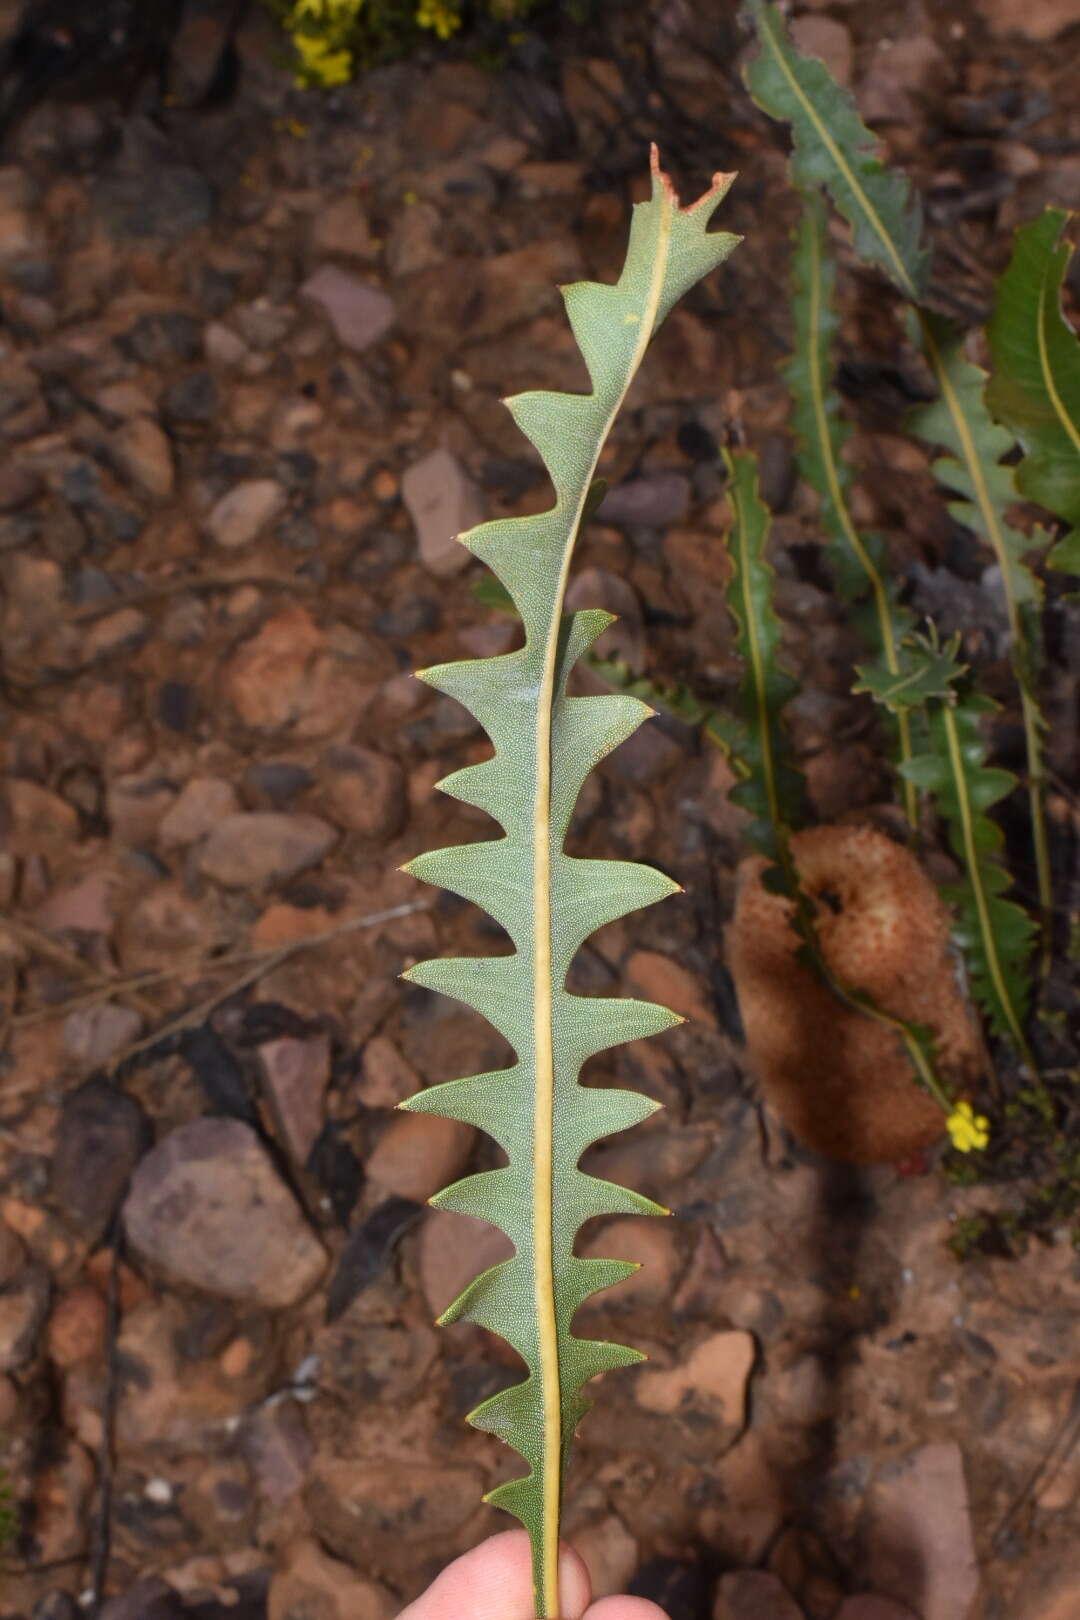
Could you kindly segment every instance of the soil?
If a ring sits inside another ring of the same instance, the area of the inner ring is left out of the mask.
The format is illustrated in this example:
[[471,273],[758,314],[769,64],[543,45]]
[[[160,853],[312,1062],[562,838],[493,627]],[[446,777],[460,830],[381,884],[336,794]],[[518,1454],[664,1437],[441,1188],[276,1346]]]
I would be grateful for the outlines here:
[[[507,1049],[476,1016],[396,978],[417,959],[503,948],[485,916],[399,872],[414,853],[483,836],[484,818],[432,789],[488,746],[465,712],[411,678],[413,668],[512,646],[515,628],[474,593],[481,569],[447,538],[479,517],[528,513],[549,503],[543,472],[499,401],[522,388],[585,386],[555,284],[616,275],[653,138],[687,201],[720,169],[740,172],[717,221],[746,240],[662,329],[603,458],[614,496],[579,545],[583,598],[621,613],[616,650],[637,671],[723,706],[737,684],[721,540],[729,518],[719,446],[734,439],[760,452],[790,665],[802,691],[791,724],[819,820],[887,815],[872,714],[848,693],[853,645],[827,583],[813,494],[796,478],[778,369],[791,340],[785,277],[796,202],[785,181],[785,135],[751,107],[737,72],[748,45],[734,6],[665,1],[522,30],[497,71],[447,47],[315,95],[293,88],[272,22],[254,9],[238,24],[235,79],[209,97],[231,7],[192,6],[170,52],[164,105],[138,75],[122,110],[87,76],[34,107],[9,131],[0,172],[0,566],[4,673],[0,1123],[0,1408],[13,1517],[0,1608],[3,1617],[107,1616],[391,1616],[452,1557],[507,1521],[479,1499],[517,1464],[462,1416],[515,1376],[514,1356],[479,1328],[430,1326],[459,1287],[505,1251],[489,1228],[423,1207],[447,1179],[497,1162],[489,1139],[393,1107],[419,1087],[504,1064]],[[666,1224],[627,1216],[582,1234],[582,1251],[644,1259],[644,1271],[586,1307],[580,1331],[639,1345],[650,1362],[603,1379],[574,1454],[565,1520],[601,1591],[653,1595],[676,1620],[799,1614],[807,1620],[1063,1620],[1080,1612],[1080,1266],[1064,1217],[1023,1253],[954,1256],[946,1242],[988,1194],[909,1167],[844,1168],[797,1146],[763,1109],[748,1065],[721,942],[743,846],[722,757],[697,730],[663,716],[603,765],[587,787],[570,838],[575,852],[654,861],[686,892],[596,934],[572,972],[579,992],[655,994],[690,1017],[675,1033],[594,1059],[590,1079],[624,1081],[666,1105],[642,1127],[590,1149],[588,1166],[671,1207]],[[919,183],[935,250],[934,305],[972,327],[985,320],[1013,228],[1050,203],[1080,207],[1080,119],[1072,6],[815,2],[794,8],[803,40],[848,76],[888,155]],[[949,513],[901,414],[924,390],[894,298],[837,237],[846,299],[838,378],[857,430],[858,514],[1007,705],[1010,682],[989,558]],[[1076,918],[1077,624],[1055,590],[1047,606],[1045,693],[1059,934]],[[1075,1066],[1075,985],[1063,955],[1052,980],[1057,1075]],[[1021,897],[1032,892],[1019,811],[1005,817]],[[1008,705],[994,726],[996,759],[1017,766],[1016,713]]]

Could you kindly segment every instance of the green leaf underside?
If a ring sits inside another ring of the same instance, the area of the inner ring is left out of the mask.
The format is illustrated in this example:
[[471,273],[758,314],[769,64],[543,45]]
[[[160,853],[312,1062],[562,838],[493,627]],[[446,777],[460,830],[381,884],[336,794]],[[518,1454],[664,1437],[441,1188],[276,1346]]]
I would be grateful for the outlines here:
[[[870,611],[864,615],[866,635],[879,648],[886,670],[899,676],[898,644],[911,625],[911,617],[896,599],[896,587],[886,572],[885,550],[878,537],[860,537],[847,500],[852,475],[841,454],[849,433],[832,380],[831,348],[840,326],[835,300],[836,268],[826,244],[826,211],[817,191],[803,191],[803,213],[795,241],[793,307],[796,340],[794,353],[784,373],[792,398],[800,473],[820,496],[822,523],[833,541],[832,564],[839,586],[852,601],[871,595]],[[910,718],[904,713],[893,717],[899,761],[910,759],[912,752]],[[913,826],[917,818],[917,796],[913,785],[904,780],[905,813]]]
[[750,453],[725,451],[734,519],[726,544],[733,565],[727,601],[737,626],[736,649],[743,668],[737,695],[737,728],[729,733],[732,749],[742,766],[745,777],[730,791],[730,799],[751,813],[753,820],[747,834],[754,845],[791,875],[786,847],[788,833],[805,821],[805,780],[794,764],[790,741],[781,721],[781,711],[797,690],[797,684],[780,665],[781,627],[773,605],[774,572],[765,555],[770,515],[759,493],[756,460]]
[[562,1481],[574,1430],[588,1405],[581,1388],[597,1373],[642,1359],[628,1347],[576,1338],[570,1327],[582,1300],[636,1270],[630,1262],[577,1258],[572,1247],[582,1222],[601,1213],[665,1213],[640,1195],[582,1173],[577,1162],[592,1141],[640,1122],[656,1105],[632,1092],[581,1087],[579,1069],[591,1055],[617,1044],[661,1032],[682,1020],[665,1008],[632,999],[586,998],[566,992],[565,975],[581,943],[603,924],[678,891],[672,880],[643,865],[571,858],[562,847],[579,792],[592,767],[635,731],[650,709],[631,695],[568,697],[569,672],[613,620],[602,610],[563,613],[568,568],[603,442],[653,333],[680,295],[725,258],[739,239],[706,228],[732,177],[716,175],[712,190],[689,210],[680,207],[654,156],[652,199],[634,208],[626,262],[617,285],[578,283],[562,289],[567,312],[593,386],[588,396],[531,391],[505,401],[515,421],[539,451],[555,487],[555,505],[536,516],[485,523],[458,538],[497,575],[525,626],[525,646],[500,657],[437,666],[421,677],[463,703],[486,730],[496,750],[491,759],[455,772],[439,784],[444,791],[487,812],[504,828],[503,838],[421,855],[407,870],[483,906],[509,932],[516,953],[503,957],[434,960],[410,968],[407,978],[467,1003],[505,1035],[518,1059],[509,1069],[434,1086],[402,1106],[470,1122],[492,1135],[508,1154],[508,1166],[465,1178],[432,1200],[440,1207],[483,1218],[508,1232],[516,1255],[478,1276],[441,1319],[474,1321],[507,1339],[529,1367],[526,1380],[480,1404],[468,1421],[513,1445],[529,1463],[527,1474],[497,1488],[488,1499],[519,1517],[532,1538],[537,1615],[558,1615],[557,1550]]
[[1061,235],[1070,217],[1063,209],[1047,208],[1042,216],[1017,230],[1011,263],[997,284],[995,306],[988,330],[994,370],[986,394],[989,410],[1017,436],[1026,454],[1015,472],[1019,492],[1074,525],[1080,525],[1080,339],[1063,317],[1061,302],[1062,282],[1073,250]]
[[918,786],[934,794],[948,825],[950,842],[964,870],[964,881],[943,891],[957,907],[954,935],[968,962],[973,991],[994,1030],[1014,1043],[1023,1058],[1032,1063],[1023,1028],[1030,996],[1030,961],[1034,927],[1026,912],[1004,896],[1012,881],[1001,859],[1003,833],[986,812],[1012,790],[1016,781],[1010,772],[988,766],[981,724],[983,715],[997,707],[990,699],[974,695],[954,697],[952,701],[929,703],[930,752],[916,757],[906,769]]
[[922,245],[922,211],[917,195],[904,175],[885,169],[877,155],[877,139],[862,121],[852,96],[835,82],[824,63],[797,51],[788,38],[777,6],[750,0],[761,49],[745,68],[745,82],[754,101],[774,118],[791,124],[794,143],[791,173],[800,187],[824,186],[853,231],[854,246],[862,259],[877,264],[909,299],[916,303],[925,293],[929,271],[929,255]]

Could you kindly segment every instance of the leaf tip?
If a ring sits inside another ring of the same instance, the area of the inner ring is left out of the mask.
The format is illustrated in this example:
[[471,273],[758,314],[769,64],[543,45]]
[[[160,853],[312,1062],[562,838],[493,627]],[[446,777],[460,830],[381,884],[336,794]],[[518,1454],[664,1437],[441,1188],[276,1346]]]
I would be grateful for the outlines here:
[[673,182],[668,174],[661,167],[658,144],[654,141],[650,145],[650,168],[654,186],[662,189],[670,205],[681,213],[688,214],[715,205],[722,200],[737,176],[735,172],[716,171],[712,176],[710,188],[692,203],[685,206],[681,204]]

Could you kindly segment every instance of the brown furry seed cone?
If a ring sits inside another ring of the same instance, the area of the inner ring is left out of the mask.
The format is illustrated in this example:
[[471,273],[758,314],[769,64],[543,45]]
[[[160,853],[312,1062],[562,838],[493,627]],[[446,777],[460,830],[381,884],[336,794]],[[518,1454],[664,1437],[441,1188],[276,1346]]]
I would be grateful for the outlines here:
[[[790,923],[791,902],[762,888],[763,857],[751,857],[740,864],[735,914],[725,936],[751,1061],[767,1101],[798,1139],[829,1158],[854,1163],[898,1162],[929,1146],[944,1133],[942,1109],[917,1084],[903,1047],[892,1032],[842,1004],[798,958],[799,941]],[[949,920],[945,909],[913,854],[868,826],[826,826],[796,834],[790,846],[805,890],[815,902],[817,931],[824,958],[841,982],[868,992],[882,1011],[929,1026],[937,1038],[942,1077],[955,1094],[970,1090],[982,1066],[982,1042],[972,1012],[960,990],[949,944]]]

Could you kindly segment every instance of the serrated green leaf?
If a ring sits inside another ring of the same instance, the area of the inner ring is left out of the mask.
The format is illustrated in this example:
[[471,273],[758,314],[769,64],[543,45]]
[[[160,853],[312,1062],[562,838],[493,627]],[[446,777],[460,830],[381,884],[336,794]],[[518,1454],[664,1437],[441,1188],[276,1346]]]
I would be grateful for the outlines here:
[[[831,381],[831,348],[840,324],[835,302],[836,268],[827,247],[825,206],[817,192],[802,192],[803,213],[795,244],[793,298],[792,303],[796,336],[795,351],[784,373],[791,393],[800,472],[820,496],[822,521],[833,542],[831,561],[839,585],[852,601],[871,596],[866,631],[879,648],[886,671],[896,680],[901,675],[897,646],[910,625],[912,616],[898,603],[895,586],[882,567],[883,548],[860,536],[851,514],[848,497],[851,474],[841,455],[849,431],[841,412],[839,397]],[[899,762],[913,757],[909,715],[902,711],[893,718]],[[917,823],[917,796],[913,785],[902,778],[906,814],[912,827]]]
[[1012,773],[987,766],[981,718],[997,707],[990,699],[973,695],[954,697],[952,702],[929,704],[931,753],[917,757],[906,769],[935,794],[948,826],[950,842],[965,872],[962,882],[943,891],[958,907],[954,935],[968,962],[974,994],[995,1032],[1012,1041],[1022,1058],[1035,1070],[1023,1028],[1031,993],[1030,968],[1034,926],[1022,908],[1004,896],[1012,881],[1000,857],[1004,841],[1000,827],[985,813],[1017,785]]
[[1040,217],[1017,230],[1011,263],[997,284],[995,305],[988,332],[994,369],[985,396],[991,412],[1020,439],[1025,455],[1016,470],[1016,486],[1023,495],[1074,525],[1080,524],[1080,339],[1063,317],[1060,292],[1072,249],[1061,237],[1070,216],[1063,209],[1047,208]]
[[851,688],[854,693],[867,693],[888,709],[898,714],[923,707],[931,699],[947,700],[968,667],[957,662],[959,635],[944,647],[921,637],[910,636],[898,647],[898,668],[891,669],[883,665],[856,665],[859,681]]
[[424,672],[425,680],[464,703],[492,737],[494,756],[447,777],[443,789],[487,811],[504,828],[503,838],[422,855],[411,866],[415,874],[481,903],[504,925],[516,949],[508,956],[418,963],[406,976],[469,1004],[499,1029],[517,1053],[511,1069],[440,1085],[404,1106],[466,1120],[493,1134],[509,1155],[506,1167],[461,1181],[438,1196],[439,1205],[489,1220],[511,1235],[515,1256],[478,1277],[445,1316],[479,1322],[511,1343],[530,1369],[525,1381],[483,1403],[470,1420],[516,1447],[529,1469],[489,1498],[521,1519],[532,1540],[537,1615],[558,1615],[557,1554],[562,1484],[574,1429],[587,1404],[581,1388],[598,1372],[639,1359],[634,1350],[575,1337],[573,1315],[588,1295],[627,1274],[625,1263],[583,1260],[572,1253],[580,1223],[599,1213],[657,1211],[647,1199],[582,1173],[577,1162],[592,1140],[638,1122],[653,1105],[629,1092],[581,1087],[579,1069],[597,1051],[670,1028],[679,1017],[647,1002],[571,995],[565,976],[584,939],[605,922],[676,891],[677,885],[646,866],[572,858],[562,846],[581,786],[595,764],[634,731],[649,710],[631,694],[572,698],[566,691],[570,671],[612,619],[601,611],[563,614],[568,568],[604,439],[654,331],[679,296],[726,257],[738,238],[707,231],[710,215],[731,181],[723,175],[693,208],[681,208],[654,155],[652,199],[635,207],[626,262],[617,285],[578,283],[563,290],[565,305],[593,387],[589,395],[526,392],[505,403],[540,453],[556,490],[555,505],[536,516],[489,522],[459,537],[500,578],[525,626],[525,645],[501,657],[445,665]]
[[1074,529],[1057,543],[1047,557],[1047,562],[1057,570],[1074,575],[1080,575],[1080,529]]
[[1034,542],[1008,522],[1008,509],[1015,500],[1012,472],[1000,459],[1013,447],[1011,434],[991,419],[984,396],[986,374],[964,356],[962,335],[942,318],[919,311],[923,349],[940,390],[939,399],[909,414],[909,425],[914,433],[950,451],[931,466],[940,483],[960,497],[948,503],[950,513],[977,533],[992,549],[1001,572],[1010,632],[1013,667],[1019,689],[1027,758],[1027,786],[1040,909],[1047,919],[1052,907],[1050,867],[1045,825],[1042,738],[1043,723],[1035,691],[1037,616],[1043,593],[1040,582],[1024,559]]
[[880,266],[904,295],[916,303],[925,293],[930,261],[922,242],[922,214],[919,198],[904,175],[886,169],[877,156],[878,140],[863,123],[852,96],[835,82],[823,62],[797,52],[787,35],[778,8],[761,0],[750,0],[761,49],[744,70],[745,82],[754,101],[774,118],[791,124],[794,142],[792,173],[802,187],[823,186],[852,228],[854,244],[861,257]]
[[781,721],[781,711],[798,689],[780,663],[781,628],[773,604],[774,573],[765,553],[771,516],[759,494],[756,459],[749,452],[723,452],[730,479],[734,521],[726,543],[732,566],[727,602],[737,625],[736,648],[743,667],[736,701],[741,725],[739,751],[745,777],[730,793],[731,800],[750,812],[753,819],[747,835],[755,847],[772,859],[786,865],[786,832],[801,825],[805,812],[805,781],[795,765],[789,739]]

